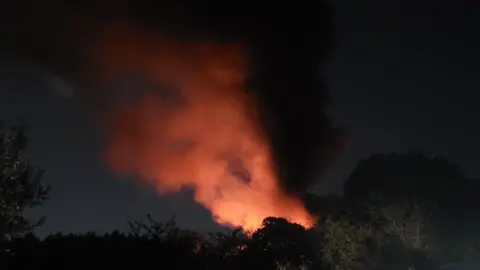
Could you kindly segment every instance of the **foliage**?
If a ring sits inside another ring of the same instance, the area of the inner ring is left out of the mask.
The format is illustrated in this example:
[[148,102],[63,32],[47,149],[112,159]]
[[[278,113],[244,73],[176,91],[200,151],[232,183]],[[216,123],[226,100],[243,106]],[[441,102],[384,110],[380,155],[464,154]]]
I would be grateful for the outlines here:
[[165,222],[154,220],[150,214],[146,214],[146,220],[141,220],[129,221],[128,224],[130,229],[129,236],[133,238],[142,239],[153,242],[157,242],[169,246],[173,248],[195,253],[203,252],[206,247],[205,242],[202,235],[192,231],[184,230],[178,227],[174,218],[174,217]]
[[282,218],[269,217],[263,221],[263,226],[252,234],[251,244],[248,247],[249,252],[257,253],[255,255],[269,261],[264,267],[267,268],[275,268],[274,262],[284,265],[287,263],[294,267],[299,267],[303,265],[312,263],[317,253],[315,239],[312,231],[306,229],[299,224],[291,223]]
[[329,218],[324,221],[318,228],[319,233],[322,235],[322,260],[325,266],[329,269],[341,270],[352,269],[367,269],[366,261],[368,260],[369,244],[375,237],[374,231],[371,225],[367,224],[355,224],[345,217],[337,220]]
[[384,266],[387,261],[401,269],[402,263],[408,262],[406,265],[425,268],[435,263],[444,265],[456,260],[461,260],[461,254],[467,254],[473,246],[470,240],[479,239],[478,229],[479,219],[471,213],[475,212],[474,205],[478,205],[478,184],[468,179],[462,170],[446,159],[441,157],[429,157],[416,153],[375,154],[364,160],[360,161],[347,180],[344,185],[344,199],[348,209],[360,222],[367,222],[373,225],[377,234],[383,239],[383,245],[378,255]]
[[375,154],[368,158],[359,162],[344,184],[344,194],[345,200],[351,204],[360,204],[370,200],[372,195],[381,195],[384,202],[387,203],[406,200],[413,200],[420,204],[434,208],[445,207],[453,202],[465,191],[465,187],[468,183],[468,179],[460,168],[443,157],[435,157],[431,158],[419,153],[394,153],[392,154]]
[[[84,269],[90,265],[108,262],[109,267],[125,267],[129,266],[141,269],[161,261],[163,265],[171,265],[170,269],[246,269],[299,269],[307,269],[309,259],[307,255],[318,250],[305,250],[308,231],[299,225],[290,223],[283,219],[269,218],[264,222],[264,226],[255,237],[248,237],[239,230],[234,230],[229,233],[211,234],[211,238],[205,238],[196,233],[195,240],[202,247],[196,249],[190,245],[190,240],[175,226],[173,221],[162,223],[154,220],[150,215],[146,220],[140,220],[132,223],[135,230],[127,233],[115,232],[103,235],[88,233],[81,235],[67,235],[57,234],[49,236],[42,241],[30,234],[20,238],[14,238],[10,245],[13,255],[10,264],[12,269],[29,269],[27,265],[35,265],[37,269]],[[62,258],[61,260],[50,262],[56,265],[45,264],[54,258]],[[171,234],[172,230],[180,233]],[[30,260],[23,260],[26,256]]]
[[421,250],[425,251],[428,249],[426,227],[429,216],[422,211],[420,207],[416,204],[406,202],[400,202],[378,206],[371,206],[370,209],[371,223],[376,225],[381,233],[386,237],[390,236],[397,237],[404,245],[409,246],[416,250]]
[[220,232],[214,233],[210,233],[210,237],[212,242],[212,246],[215,254],[220,257],[224,260],[233,260],[237,257],[240,256],[245,249],[250,243],[247,234],[242,231],[242,229],[234,229],[229,234]]
[[148,239],[157,239],[162,240],[169,237],[173,234],[176,234],[179,229],[176,223],[174,218],[166,222],[161,222],[154,220],[150,214],[146,214],[146,221],[142,220],[127,221],[130,229],[130,233],[135,237],[144,237]]
[[33,230],[44,223],[45,216],[36,222],[31,222],[24,217],[24,213],[26,209],[42,205],[48,198],[49,187],[42,185],[41,180],[45,170],[32,166],[25,152],[27,145],[24,129],[21,127],[15,127],[6,131],[0,132],[0,233],[1,241],[7,240]]
[[307,270],[308,268],[305,264],[299,265],[301,266],[292,266],[292,264],[290,263],[280,264],[282,263],[277,263],[277,270]]

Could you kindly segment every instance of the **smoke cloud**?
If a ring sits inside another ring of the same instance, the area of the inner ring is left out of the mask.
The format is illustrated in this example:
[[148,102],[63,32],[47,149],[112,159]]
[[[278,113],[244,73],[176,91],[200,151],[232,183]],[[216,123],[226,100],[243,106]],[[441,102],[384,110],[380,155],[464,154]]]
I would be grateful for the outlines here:
[[[106,133],[115,129],[114,149],[118,150],[122,140],[142,137],[145,142],[151,137],[167,143],[156,146],[159,152],[188,159],[186,152],[202,152],[208,137],[230,138],[226,141],[219,140],[206,148],[230,150],[214,151],[215,155],[207,158],[225,160],[222,169],[229,171],[241,189],[253,185],[258,173],[245,155],[261,156],[268,161],[261,171],[272,175],[265,178],[278,180],[281,201],[289,201],[292,196],[300,196],[315,183],[341,147],[341,134],[335,130],[323,111],[329,101],[325,82],[320,78],[321,64],[326,58],[332,44],[331,12],[327,3],[320,1],[302,1],[293,5],[285,3],[260,4],[256,1],[157,1],[116,1],[96,3],[85,1],[67,4],[51,0],[38,3],[31,1],[20,1],[2,10],[7,22],[1,30],[7,41],[2,47],[2,61],[26,61],[40,64],[67,83],[55,81],[65,91],[88,103],[88,107],[98,108],[98,113],[107,113],[112,125],[105,125]],[[210,128],[206,131],[190,119],[180,119],[168,116],[179,110],[188,110],[187,114],[198,122],[219,118],[224,122],[234,122],[236,126],[222,131]],[[242,152],[242,143],[231,143],[231,138],[238,138],[238,132],[254,146],[244,148],[258,149],[253,154],[231,155]],[[145,130],[145,118],[167,119],[154,130]],[[133,161],[109,160],[113,167],[140,167]],[[220,84],[222,91],[216,85],[201,91],[189,84]],[[176,162],[156,161],[154,167],[175,166]],[[177,189],[172,183],[164,183],[159,189]],[[196,135],[178,141],[178,134]],[[177,130],[167,127],[188,121]],[[179,176],[162,175],[162,179],[173,179]],[[281,207],[298,204],[292,200]],[[135,145],[136,150],[151,146]],[[146,178],[153,173],[143,169]],[[192,181],[188,174],[180,177]],[[234,118],[222,119],[221,114]],[[116,152],[115,157],[127,156]],[[233,150],[224,145],[235,145]],[[190,104],[202,104],[192,108]]]

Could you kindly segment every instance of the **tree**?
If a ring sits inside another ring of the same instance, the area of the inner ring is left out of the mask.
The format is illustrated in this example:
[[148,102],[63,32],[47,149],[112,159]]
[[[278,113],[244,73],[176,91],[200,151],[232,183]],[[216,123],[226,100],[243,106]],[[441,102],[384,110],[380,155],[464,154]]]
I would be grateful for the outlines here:
[[386,235],[398,237],[403,244],[410,246],[414,249],[424,251],[428,249],[426,227],[429,215],[423,212],[418,205],[406,202],[399,202],[394,204],[384,205],[379,207],[371,206],[371,217],[372,223],[376,225],[381,232]]
[[431,251],[433,247],[431,240],[433,237],[430,219],[431,215],[413,202],[405,201],[398,201],[398,202],[387,204],[376,203],[369,206],[369,210],[370,222],[375,229],[378,239],[382,239],[381,248],[379,254],[380,265],[385,268],[392,269],[433,269],[433,264],[429,257]]
[[453,201],[458,198],[458,192],[464,192],[469,180],[464,173],[459,167],[442,157],[435,157],[431,158],[419,153],[393,153],[391,154],[375,154],[368,158],[359,162],[346,181],[343,187],[345,200],[351,204],[357,203],[360,201],[369,201],[372,195],[381,195],[384,202],[410,199],[427,204],[433,204],[437,207],[445,207],[450,206]]
[[378,200],[373,203],[364,207],[369,209],[368,216],[359,218],[357,214],[351,212],[334,218],[329,217],[317,225],[316,231],[321,237],[322,249],[321,247],[322,262],[326,269],[338,270],[349,269],[397,269],[402,270],[409,269],[424,270],[433,265],[426,254],[430,247],[428,240],[428,216],[416,205],[407,203],[381,204]]
[[470,240],[479,238],[478,229],[479,219],[472,214],[476,211],[474,206],[478,200],[478,185],[468,178],[460,168],[443,157],[428,157],[422,154],[414,153],[407,153],[395,154],[376,154],[365,160],[360,161],[345,183],[344,188],[344,197],[348,210],[364,222],[371,222],[392,241],[384,247],[383,253],[388,253],[387,249],[394,253],[390,258],[398,258],[402,251],[413,262],[418,265],[426,262],[428,257],[433,257],[437,263],[445,263],[458,259],[460,254],[464,254],[473,247]]
[[139,220],[129,221],[128,225],[130,229],[130,233],[135,237],[142,237],[146,238],[150,240],[165,240],[170,238],[174,235],[176,235],[179,229],[174,218],[166,222],[158,221],[154,220],[150,214],[146,214],[146,220]]
[[321,247],[322,262],[326,269],[339,270],[349,270],[370,269],[371,263],[370,253],[371,249],[369,243],[375,243],[376,234],[372,225],[367,223],[365,224],[352,222],[347,216],[343,216],[337,219],[328,218],[322,223],[317,225],[316,231],[321,235],[322,249]]
[[41,180],[45,170],[32,166],[25,151],[27,147],[27,140],[25,136],[25,131],[23,127],[14,127],[4,131],[0,125],[0,243],[4,243],[12,238],[31,231],[44,223],[45,217],[40,218],[37,222],[31,222],[24,217],[24,213],[27,209],[42,205],[48,199],[49,187],[42,184]]
[[229,233],[223,233],[219,232],[214,234],[212,232],[210,235],[213,245],[215,251],[221,258],[225,260],[229,260],[234,258],[238,256],[247,248],[249,244],[249,240],[248,236],[244,233],[242,229],[238,228],[233,230]]
[[[276,269],[278,265],[296,267],[296,268],[308,265],[314,262],[317,252],[318,244],[315,240],[315,235],[312,230],[308,230],[299,224],[291,223],[282,218],[268,217],[263,222],[263,226],[252,234],[250,244],[247,248],[246,252],[250,257],[251,261],[258,261],[259,269]],[[264,264],[262,266],[262,260]]]
[[[163,251],[162,253],[180,269],[190,269],[194,264],[196,269],[202,269],[205,262],[204,258],[207,252],[208,243],[200,233],[179,228],[173,216],[170,220],[165,222],[161,221],[156,221],[150,214],[146,214],[146,220],[137,220],[129,223],[130,230],[129,237],[145,243],[153,243],[157,245],[157,252]],[[151,247],[149,252],[156,252]]]
[[207,253],[210,269],[244,269],[249,264],[244,264],[248,256],[246,251],[250,245],[251,240],[245,232],[240,228],[234,229],[226,233],[219,232],[215,233],[210,233],[210,238],[208,243]]

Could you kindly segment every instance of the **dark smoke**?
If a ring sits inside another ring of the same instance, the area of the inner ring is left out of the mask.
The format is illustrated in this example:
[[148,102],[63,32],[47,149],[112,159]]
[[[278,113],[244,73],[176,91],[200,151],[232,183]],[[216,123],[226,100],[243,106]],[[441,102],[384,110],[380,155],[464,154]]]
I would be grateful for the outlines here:
[[232,158],[227,159],[228,165],[228,170],[230,174],[231,174],[243,183],[248,185],[250,184],[252,179],[251,178],[250,173],[245,167],[241,159],[240,159],[236,157],[232,157]]
[[326,59],[332,47],[332,10],[325,0],[280,1],[226,0],[206,1],[183,0],[179,1],[119,1],[61,1],[49,0],[43,1],[19,0],[7,2],[0,12],[3,24],[0,29],[2,38],[1,59],[4,63],[24,61],[41,65],[47,70],[59,75],[75,85],[75,95],[89,101],[91,106],[104,107],[113,94],[94,83],[96,78],[89,70],[88,61],[82,53],[82,47],[87,46],[90,38],[100,26],[110,21],[125,20],[153,35],[157,33],[167,34],[186,41],[202,38],[214,39],[220,42],[239,42],[247,44],[254,62],[250,79],[251,89],[256,92],[261,103],[262,117],[268,135],[272,141],[275,158],[284,188],[291,193],[302,193],[315,182],[338,151],[341,144],[339,132],[334,129],[324,110],[329,101],[326,82],[319,76],[322,64]]

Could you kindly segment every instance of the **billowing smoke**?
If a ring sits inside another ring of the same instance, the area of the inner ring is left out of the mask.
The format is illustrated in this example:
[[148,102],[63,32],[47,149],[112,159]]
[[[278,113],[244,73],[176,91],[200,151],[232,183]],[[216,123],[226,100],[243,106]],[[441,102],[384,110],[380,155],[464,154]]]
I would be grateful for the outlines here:
[[[319,78],[320,67],[331,45],[330,11],[323,1],[302,1],[293,5],[285,3],[260,4],[256,1],[159,1],[154,5],[141,1],[104,2],[90,5],[84,2],[62,6],[62,2],[20,3],[4,14],[30,14],[29,19],[11,18],[12,26],[4,29],[9,40],[3,52],[43,64],[54,75],[54,81],[63,91],[77,96],[108,115],[105,128],[108,139],[107,160],[118,172],[134,173],[154,182],[159,192],[172,191],[187,186],[196,189],[196,200],[211,210],[218,222],[255,229],[260,218],[269,215],[285,216],[304,224],[312,220],[296,198],[317,180],[340,146],[339,135],[323,112],[328,100],[325,83]],[[260,203],[265,208],[257,210]]]

